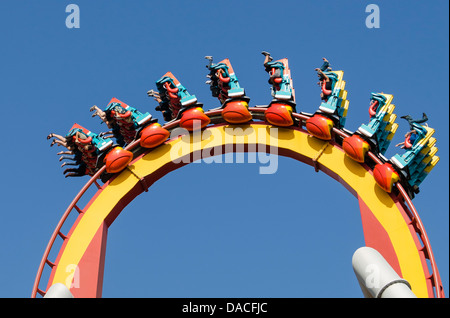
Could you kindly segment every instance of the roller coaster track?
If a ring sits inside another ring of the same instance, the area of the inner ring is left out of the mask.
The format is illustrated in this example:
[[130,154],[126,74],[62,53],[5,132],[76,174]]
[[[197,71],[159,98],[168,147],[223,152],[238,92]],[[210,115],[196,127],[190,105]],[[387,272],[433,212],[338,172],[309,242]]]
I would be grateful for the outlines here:
[[[378,223],[375,218],[382,219],[373,212],[360,196],[360,191],[374,191],[371,189],[357,190],[351,187],[351,182],[340,177],[337,173],[327,166],[326,157],[323,153],[327,145],[331,145],[331,152],[336,151],[343,159],[343,153],[340,140],[350,135],[345,131],[333,127],[333,138],[330,142],[321,141],[312,136],[303,128],[310,115],[294,113],[293,116],[296,120],[296,125],[282,130],[294,132],[296,137],[301,138],[314,139],[318,146],[316,155],[309,157],[302,154],[298,155],[291,149],[280,149],[280,154],[291,157],[313,166],[317,172],[321,170],[340,182],[359,199],[366,244],[381,248],[381,252],[396,270],[410,282],[413,290],[419,297],[444,298],[444,291],[436,263],[427,234],[417,211],[407,193],[400,183],[396,184],[397,191],[390,194],[382,193],[401,216],[408,233],[409,237],[406,241],[411,241],[415,251],[416,266],[412,271],[409,264],[405,264],[405,256],[401,255],[398,247],[394,244],[397,239],[388,235],[383,239],[389,241],[385,250],[377,240],[384,227],[386,232],[390,231],[386,225]],[[110,184],[111,180],[102,185],[97,182],[106,167],[102,167],[83,187],[66,209],[52,234],[42,257],[33,286],[31,297],[36,298],[38,294],[44,296],[49,287],[58,282],[65,283],[69,289],[71,282],[67,283],[67,272],[60,278],[64,270],[62,262],[66,250],[70,250],[69,242],[90,208]],[[100,235],[100,249],[106,241],[106,235],[102,236],[101,231],[106,232],[107,228],[127,204],[137,195],[147,190],[152,183],[170,171],[174,170],[182,165],[173,166],[167,171],[156,173],[155,178],[150,180],[141,177],[130,169],[125,169],[139,179],[140,189],[125,200],[118,203],[102,222],[101,230],[97,231],[95,236]],[[101,297],[104,261],[104,251],[102,256],[98,256],[94,285],[88,292],[80,288],[71,290],[76,297]],[[245,126],[270,126],[264,119],[265,108],[257,107],[249,107],[254,119]],[[221,109],[204,112],[211,120],[211,124],[205,130],[220,129],[227,123],[221,118]],[[354,163],[362,169],[372,176],[372,166],[383,163],[377,154],[369,151],[364,164]],[[134,152],[136,160],[153,151],[141,148],[137,139],[125,148]],[[83,209],[77,206],[90,187],[97,187],[97,192]],[[79,213],[77,218],[67,235],[60,231],[71,213]],[[49,256],[54,244],[58,237],[63,240],[63,244],[55,261],[50,261]],[[45,289],[39,287],[44,270],[48,266],[51,271],[50,278]],[[163,127],[169,131],[179,126],[179,121],[171,121]],[[117,179],[123,172],[116,175],[111,179]],[[378,224],[376,229],[370,229],[374,224]],[[174,140],[169,139],[166,144]]]

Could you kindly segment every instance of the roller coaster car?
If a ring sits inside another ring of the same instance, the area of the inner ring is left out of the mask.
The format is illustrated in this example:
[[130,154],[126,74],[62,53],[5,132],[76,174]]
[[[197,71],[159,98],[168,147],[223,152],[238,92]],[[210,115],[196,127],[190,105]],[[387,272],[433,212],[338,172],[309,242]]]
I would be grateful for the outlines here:
[[408,135],[404,141],[405,145],[406,152],[402,155],[398,155],[398,154],[391,158],[391,160],[398,168],[402,169],[415,161],[415,160],[423,158],[421,151],[427,144],[429,140],[434,132],[434,129],[427,128],[415,123],[412,124],[416,133]]
[[139,136],[141,130],[147,126],[157,121],[157,119],[153,119],[151,114],[147,112],[143,113],[121,101],[115,98],[113,98],[104,111],[108,122],[112,124],[112,130],[119,145],[123,147],[123,146],[132,142]]
[[336,101],[332,98],[337,96],[336,85],[339,80],[339,77],[337,73],[329,71],[326,71],[322,73],[329,78],[329,82],[327,82],[324,77],[321,80],[321,88],[322,98],[325,102],[319,107],[323,107],[322,111],[330,113],[334,113],[336,106],[331,102],[335,102]]
[[171,72],[167,72],[163,77],[156,82],[156,85],[161,97],[161,99],[168,102],[168,106],[172,109],[172,118],[177,118],[178,112],[181,108],[185,108],[196,103],[197,99],[194,95],[190,95],[186,89],[175,77]]
[[270,77],[269,82],[272,86],[272,95],[275,99],[284,100],[289,100],[295,103],[295,97],[292,80],[288,63],[288,58],[283,59],[267,63],[267,67],[270,69],[269,72]]
[[[88,130],[80,125],[76,123],[72,127],[69,132],[65,137],[70,140],[70,136],[73,143],[80,143],[77,145],[92,145],[96,155],[98,155],[108,149],[113,145],[113,140],[107,140],[102,138],[98,135]],[[77,138],[77,133],[81,133],[81,138]]]
[[[385,94],[372,93],[371,97],[371,101],[369,109],[369,112],[370,118],[374,117],[378,112],[378,110],[382,108],[387,102],[387,98],[388,99]],[[393,99],[391,98],[390,98],[391,100]]]
[[211,63],[208,67],[211,73],[207,76],[210,78],[209,83],[211,87],[210,88],[213,94],[213,97],[219,97],[223,103],[226,99],[237,97],[243,97],[245,93],[244,89],[240,87],[238,80],[232,67],[229,59],[225,59],[220,62],[216,64]]
[[440,159],[436,154],[439,148],[435,147],[436,139],[431,136],[434,134],[434,129],[422,126],[416,123],[412,123],[413,128],[417,133],[417,137],[413,140],[410,136],[406,137],[405,144],[405,152],[403,155],[395,154],[390,160],[406,177],[408,187],[415,193],[419,193],[419,186],[430,172],[434,168]]
[[288,127],[294,125],[294,120],[291,114],[296,111],[295,109],[296,105],[295,100],[295,93],[288,63],[288,59],[284,58],[273,62],[268,62],[266,65],[266,69],[269,73],[270,77],[269,82],[271,85],[271,93],[274,98],[265,112],[265,120],[275,126]]
[[[84,155],[83,161],[88,165],[92,165],[94,159],[96,162],[96,171],[105,164],[107,173],[115,173],[125,169],[128,164],[133,158],[133,154],[119,146],[114,146],[112,140],[107,140],[77,124],[74,125],[66,136],[65,138],[72,137],[73,142]],[[93,146],[91,147],[84,147],[86,146]]]
[[384,154],[390,144],[399,124],[395,124],[396,115],[392,113],[395,107],[392,103],[393,95],[380,93],[371,93],[371,97],[369,109],[370,121],[367,125],[363,124],[358,128],[357,132],[361,134],[363,137],[374,145],[374,149],[377,149],[379,153]]
[[156,85],[159,92],[160,100],[161,98],[160,105],[155,109],[162,112],[165,120],[167,121],[180,120],[180,127],[184,128],[190,131],[200,128],[206,127],[210,122],[210,118],[204,114],[202,104],[197,102],[195,95],[190,95],[186,89],[174,76],[171,72],[167,72],[161,79],[156,82]]
[[370,121],[369,125],[363,125],[357,129],[362,134],[368,137],[372,137],[379,128],[383,121],[384,116],[386,113],[385,105],[390,105],[392,99],[392,95],[388,95],[375,93],[371,93],[371,98],[370,105],[369,109]]
[[408,134],[405,141],[405,146],[406,152],[402,155],[397,154],[384,164],[375,165],[374,174],[375,179],[381,188],[390,193],[395,182],[400,182],[404,187],[411,198],[414,198],[414,194],[419,192],[419,186],[429,173],[435,166],[440,158],[436,156],[437,148],[435,147],[436,139],[432,137],[434,129],[422,126],[416,123],[412,123],[413,129],[417,132],[417,136],[413,141]]
[[[114,122],[118,124],[113,130],[120,146],[131,143],[135,139],[140,138],[140,145],[145,148],[153,148],[163,143],[168,137],[171,134],[159,124],[157,123],[157,119],[152,117],[148,112],[144,113],[139,112],[139,111],[115,98],[113,98],[105,111],[109,120],[113,117],[115,117]],[[122,144],[118,141],[122,138],[124,141]]]
[[132,122],[135,128],[141,127],[151,122],[153,122],[157,119],[152,119],[152,115],[149,112],[143,113],[121,101],[116,98],[112,98],[105,110],[105,112],[107,115],[108,119],[114,119],[119,121],[122,120],[125,122]]
[[228,58],[216,64],[211,64],[207,66],[210,72],[207,76],[209,79],[207,82],[210,86],[213,97],[217,97],[221,103],[222,112],[222,116],[227,122],[236,124],[241,123],[245,123],[251,120],[252,116],[248,109],[248,104],[250,100],[245,94],[245,90],[240,87],[238,80]]
[[343,71],[329,71],[327,72],[322,72],[330,79],[331,85],[330,89],[327,88],[325,80],[323,80],[321,88],[324,100],[319,107],[319,111],[332,115],[334,114],[340,118],[338,125],[338,127],[344,127],[346,115],[348,107],[347,92],[344,88],[345,88],[345,82],[343,79]]

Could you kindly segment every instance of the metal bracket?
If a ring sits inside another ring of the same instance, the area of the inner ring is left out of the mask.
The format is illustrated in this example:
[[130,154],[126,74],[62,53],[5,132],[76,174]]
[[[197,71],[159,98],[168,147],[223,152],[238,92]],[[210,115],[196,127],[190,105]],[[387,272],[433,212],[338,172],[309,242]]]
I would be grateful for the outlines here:
[[319,151],[314,157],[313,159],[312,157],[313,165],[316,173],[317,172],[319,171],[318,162],[319,159],[327,147],[328,147],[329,143],[330,142],[326,142]]
[[148,192],[148,189],[149,187],[145,180],[145,178],[142,178],[138,175],[128,166],[127,167],[128,171],[138,179],[144,191],[144,192]]

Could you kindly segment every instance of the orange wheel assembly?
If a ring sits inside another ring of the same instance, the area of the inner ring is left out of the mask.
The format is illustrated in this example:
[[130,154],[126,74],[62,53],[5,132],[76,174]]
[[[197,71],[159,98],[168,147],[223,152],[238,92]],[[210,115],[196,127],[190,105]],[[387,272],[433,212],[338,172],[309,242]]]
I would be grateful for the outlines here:
[[104,160],[106,167],[106,171],[109,173],[116,173],[121,171],[126,168],[133,158],[133,154],[129,151],[125,150],[121,147],[115,147],[106,155]]
[[272,103],[265,112],[265,117],[266,121],[275,126],[288,127],[293,125],[293,119],[292,117],[293,107],[287,104],[281,103]]
[[378,164],[374,167],[373,174],[375,180],[380,187],[387,192],[390,193],[394,184],[395,183],[399,180],[399,176],[391,164],[387,163],[383,163],[385,164]]
[[229,123],[237,124],[249,122],[252,118],[252,116],[248,109],[248,102],[244,100],[233,100],[226,103],[222,112],[222,117]]
[[142,130],[140,138],[140,145],[145,148],[153,148],[158,146],[164,142],[168,138],[170,134],[169,131],[164,128],[158,123],[153,123]]
[[180,121],[180,127],[187,129],[188,131],[192,131],[196,129],[197,128],[203,128],[207,126],[210,122],[210,118],[206,115],[201,107],[194,107],[196,108],[191,108],[184,111],[182,114]]
[[366,153],[369,151],[370,147],[368,143],[369,142],[367,142],[357,135],[353,135],[344,139],[342,145],[345,152],[349,157],[358,162],[363,163],[365,158]]
[[317,114],[307,120],[305,125],[308,132],[312,135],[320,139],[325,140],[330,140],[331,138],[331,133],[333,126],[333,121],[328,118],[324,116]]

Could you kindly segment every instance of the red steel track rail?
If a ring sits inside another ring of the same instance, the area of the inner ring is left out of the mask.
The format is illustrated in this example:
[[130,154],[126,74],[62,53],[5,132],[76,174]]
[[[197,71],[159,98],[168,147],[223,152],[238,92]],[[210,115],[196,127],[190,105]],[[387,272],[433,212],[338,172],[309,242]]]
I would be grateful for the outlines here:
[[[413,204],[411,199],[402,185],[398,182],[396,185],[400,196],[406,204],[405,209],[409,218],[409,222],[408,225],[412,225],[415,231],[422,242],[422,246],[419,251],[423,253],[425,258],[429,260],[432,271],[426,279],[430,282],[434,289],[435,298],[445,298],[443,287],[436,263],[427,234],[418,213]],[[383,164],[382,160],[377,157],[374,153],[369,151],[367,156],[377,164]],[[350,136],[342,131],[334,128],[334,133],[339,135],[344,138]]]
[[[100,190],[102,188],[97,181],[105,169],[104,165],[96,174],[92,176],[75,197],[63,214],[54,231],[45,250],[39,266],[33,287],[31,297],[36,298],[37,294],[44,296],[46,292],[39,288],[39,284],[46,265],[52,268],[56,265],[48,259],[49,255],[54,243],[58,236],[65,240],[69,238],[61,232],[62,227],[70,214],[74,210],[81,214],[84,211],[76,205],[89,188],[94,185]],[[412,225],[421,240],[423,245],[419,251],[423,253],[425,258],[429,260],[430,264],[432,270],[427,279],[434,288],[434,294],[436,298],[445,298],[442,284],[435,260],[428,237],[417,212],[412,202],[407,193],[401,184],[397,182],[397,187],[399,194],[409,208],[405,209],[410,220],[408,225]],[[215,109],[205,112],[205,114],[219,123],[225,123],[221,116],[222,109]],[[249,109],[253,115],[258,115],[258,119],[264,120],[264,112],[266,108],[262,107],[250,107]],[[293,117],[299,121],[301,127],[310,116],[309,115],[294,113]],[[369,151],[368,156],[374,163],[379,164],[384,163],[377,155]],[[333,127],[333,134],[343,138],[351,136],[343,131]],[[179,120],[166,123],[163,127],[168,130],[175,128],[179,125]],[[132,150],[139,146],[139,140],[136,140],[125,148],[127,150]]]

